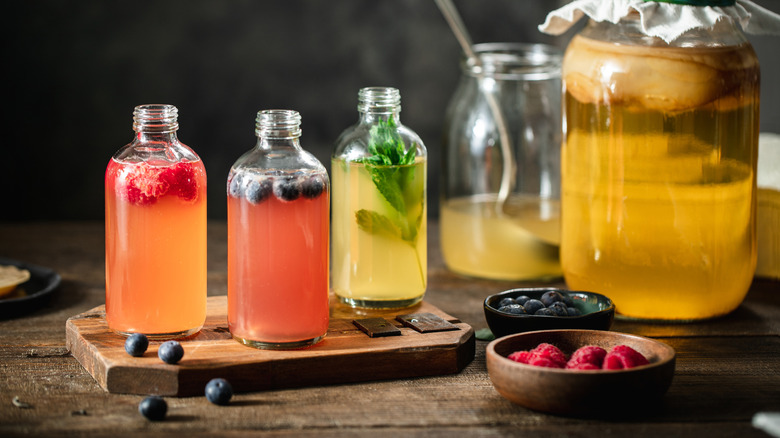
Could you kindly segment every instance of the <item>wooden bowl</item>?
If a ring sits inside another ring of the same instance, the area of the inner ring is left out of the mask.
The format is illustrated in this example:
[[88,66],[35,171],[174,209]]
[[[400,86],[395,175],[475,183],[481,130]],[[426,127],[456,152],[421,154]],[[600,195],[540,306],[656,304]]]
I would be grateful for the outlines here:
[[[644,337],[608,331],[582,330],[551,330],[521,333],[493,340],[488,346],[486,353],[487,368],[491,381],[498,392],[513,403],[538,411],[562,415],[585,416],[639,415],[658,404],[671,384],[675,366],[675,350],[666,344]],[[568,356],[582,346],[597,345],[608,351],[615,346],[623,344],[632,348],[644,355],[650,361],[648,365],[622,370],[606,370],[584,371],[540,367],[519,363],[507,358],[512,352],[532,349],[541,343],[549,343],[558,347]]]
[[[487,324],[497,338],[512,334],[531,331],[559,329],[576,329],[609,330],[614,320],[615,306],[609,298],[597,293],[581,291],[574,291],[552,288],[518,288],[488,296],[483,303],[483,308]],[[578,316],[541,316],[522,314],[510,314],[498,311],[498,303],[504,298],[509,297],[514,298],[525,295],[533,299],[540,299],[543,294],[549,291],[556,291],[567,294],[582,314]]]

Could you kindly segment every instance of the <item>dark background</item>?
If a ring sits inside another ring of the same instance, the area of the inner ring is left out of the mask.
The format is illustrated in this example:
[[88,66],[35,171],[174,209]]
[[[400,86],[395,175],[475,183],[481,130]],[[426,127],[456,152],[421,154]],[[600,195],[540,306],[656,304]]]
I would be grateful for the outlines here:
[[[357,89],[366,86],[394,86],[402,93],[401,121],[421,135],[429,151],[430,217],[437,217],[441,131],[445,110],[459,78],[459,46],[433,0],[258,0],[58,1],[9,1],[2,16],[4,82],[0,166],[0,221],[103,219],[103,178],[106,164],[115,151],[132,140],[132,110],[137,104],[168,103],[179,107],[180,140],[194,149],[204,161],[208,174],[209,218],[226,218],[225,180],[231,164],[254,145],[254,120],[257,110],[275,108],[295,109],[302,114],[302,144],[327,166],[338,133],[357,121]],[[456,0],[475,42],[543,42],[564,48],[573,31],[555,39],[536,30],[548,12],[565,1],[529,0]],[[751,37],[762,65],[762,131],[780,132],[780,37]],[[779,0],[758,0],[762,6],[780,13]]]

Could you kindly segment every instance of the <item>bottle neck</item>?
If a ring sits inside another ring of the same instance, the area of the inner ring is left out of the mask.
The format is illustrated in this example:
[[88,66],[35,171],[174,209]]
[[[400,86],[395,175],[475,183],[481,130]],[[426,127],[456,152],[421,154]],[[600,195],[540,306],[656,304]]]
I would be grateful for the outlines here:
[[388,112],[359,112],[360,124],[372,124],[380,122],[388,122],[391,118],[396,125],[400,124],[400,111]]
[[257,147],[261,149],[290,148],[301,149],[300,142],[300,138],[302,131],[300,127],[301,123],[301,116],[297,111],[289,110],[264,110],[257,113],[255,133],[258,138]]
[[177,131],[179,127],[178,120],[178,109],[172,105],[166,105],[153,104],[149,105],[142,105],[135,107],[133,115],[133,128],[136,133],[136,142],[147,144],[152,144],[158,147],[165,147],[177,142]]
[[360,122],[366,124],[372,124],[380,121],[385,122],[391,119],[397,124],[399,124],[399,115],[401,110],[400,99],[400,93],[398,89],[387,87],[368,87],[360,90],[358,96],[358,111],[360,115]]

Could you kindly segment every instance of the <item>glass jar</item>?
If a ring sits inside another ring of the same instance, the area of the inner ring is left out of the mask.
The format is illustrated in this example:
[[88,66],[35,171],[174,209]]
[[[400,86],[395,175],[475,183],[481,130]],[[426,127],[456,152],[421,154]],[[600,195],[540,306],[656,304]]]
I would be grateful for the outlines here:
[[480,66],[463,61],[461,81],[447,109],[443,139],[443,163],[440,213],[442,250],[448,269],[470,276],[506,280],[550,279],[562,275],[559,261],[560,139],[560,72],[561,52],[552,46],[509,43],[487,43],[474,46]]
[[257,113],[255,133],[258,139],[255,147],[240,157],[231,168],[227,184],[228,206],[228,325],[233,338],[246,345],[266,349],[281,349],[298,348],[316,343],[326,335],[329,321],[328,273],[329,265],[329,182],[326,169],[316,158],[301,148],[301,118],[298,112],[289,110],[265,110]]
[[141,333],[160,339],[184,337],[198,332],[204,323],[206,314],[207,276],[206,232],[207,224],[206,201],[206,172],[203,164],[195,152],[178,140],[178,109],[171,105],[142,105],[135,108],[133,128],[136,132],[135,139],[116,153],[108,164],[105,177],[106,227],[106,318],[110,329],[121,334]]
[[400,122],[400,92],[395,88],[372,87],[360,89],[358,96],[359,122],[345,130],[338,139],[332,158],[333,198],[332,212],[333,270],[333,290],[340,301],[354,307],[379,308],[394,308],[410,306],[422,300],[427,284],[427,206],[426,198],[427,151],[419,136]]
[[720,20],[713,29],[692,29],[671,43],[643,34],[638,13],[632,13],[616,24],[592,21],[571,41],[563,61],[564,102],[562,166],[562,235],[561,258],[566,282],[571,289],[595,291],[610,296],[622,317],[664,320],[696,320],[725,314],[735,309],[744,298],[751,283],[756,262],[756,172],[759,111],[759,64],[753,49],[740,30],[728,20]]

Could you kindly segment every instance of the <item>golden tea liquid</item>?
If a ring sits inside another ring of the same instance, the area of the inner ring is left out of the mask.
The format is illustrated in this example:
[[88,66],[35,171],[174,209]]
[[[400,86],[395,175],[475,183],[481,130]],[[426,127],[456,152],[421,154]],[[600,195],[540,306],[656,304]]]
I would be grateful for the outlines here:
[[[402,166],[385,166],[377,170],[386,173],[395,171],[403,173],[406,183],[400,193],[408,207],[404,215],[397,211],[379,191],[372,177],[372,171],[364,164],[335,159],[332,162],[332,225],[333,267],[331,275],[333,292],[344,302],[360,306],[380,308],[403,307],[412,305],[420,301],[425,293],[427,281],[427,218],[425,193],[426,181],[426,161],[418,158],[415,164]],[[362,216],[369,211],[375,216]],[[373,225],[373,229],[368,230],[367,224]]]
[[755,196],[758,123],[758,63],[750,46],[703,48],[644,47],[606,43],[579,36],[573,39],[564,60],[565,118],[562,157],[562,202],[561,261],[566,281],[570,289],[594,291],[609,296],[623,316],[646,319],[693,320],[725,314],[736,308],[743,299],[751,283],[756,261],[755,218]]
[[442,203],[440,214],[442,252],[449,268],[460,274],[504,280],[521,280],[555,278],[561,276],[558,247],[560,239],[559,200],[544,200],[537,197],[510,196],[501,211],[497,211],[497,197],[494,193],[450,199]]

